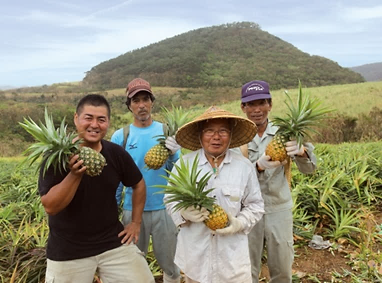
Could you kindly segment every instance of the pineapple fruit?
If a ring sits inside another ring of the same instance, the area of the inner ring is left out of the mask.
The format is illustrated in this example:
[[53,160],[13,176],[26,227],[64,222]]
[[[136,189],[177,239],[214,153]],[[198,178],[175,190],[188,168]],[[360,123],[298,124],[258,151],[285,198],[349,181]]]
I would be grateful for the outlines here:
[[204,221],[206,226],[213,230],[225,228],[228,224],[228,215],[221,206],[215,203],[215,198],[208,196],[208,194],[215,189],[204,190],[212,174],[207,173],[199,178],[201,170],[197,171],[198,159],[197,157],[193,162],[192,167],[181,158],[179,165],[175,164],[177,174],[167,171],[170,176],[161,176],[168,181],[168,185],[156,185],[156,187],[165,189],[161,192],[170,195],[165,201],[166,204],[176,202],[173,208],[175,211],[193,206],[196,208],[206,208],[210,213],[208,219]]
[[166,108],[162,106],[162,113],[165,121],[163,122],[167,125],[166,129],[168,130],[164,131],[164,135],[156,136],[159,143],[154,146],[145,154],[144,161],[147,167],[147,168],[156,170],[162,167],[165,163],[169,157],[170,153],[169,149],[166,148],[165,143],[166,138],[175,134],[179,127],[180,127],[189,121],[189,112],[183,111],[181,107],[177,108],[172,105],[172,111],[170,111]]
[[227,214],[222,207],[216,204],[212,204],[212,211],[210,211],[209,218],[203,222],[206,224],[207,228],[208,227],[212,230],[220,229],[224,228],[229,225],[228,224],[228,216]]
[[272,161],[282,161],[286,160],[288,156],[285,147],[285,143],[293,139],[301,146],[305,137],[310,137],[310,132],[318,133],[313,127],[320,126],[320,122],[324,117],[324,115],[332,111],[329,108],[321,107],[321,103],[316,98],[312,99],[302,93],[302,89],[301,82],[299,82],[299,89],[296,106],[292,101],[289,95],[286,92],[287,100],[285,103],[289,110],[286,118],[276,117],[271,120],[273,124],[279,127],[279,128],[272,140],[267,146],[265,153],[266,155],[270,156]]
[[55,173],[58,167],[60,172],[66,169],[71,156],[75,154],[79,154],[79,159],[84,161],[83,166],[87,166],[85,173],[90,176],[95,176],[100,175],[106,163],[104,156],[96,151],[88,147],[82,146],[80,138],[73,142],[77,135],[76,133],[67,134],[66,131],[65,119],[63,119],[59,128],[55,129],[52,116],[48,114],[47,109],[45,109],[45,125],[41,122],[38,124],[30,118],[28,119],[24,118],[24,123],[19,123],[38,142],[28,147],[23,153],[28,156],[23,162],[31,165],[41,157],[42,157],[38,169],[44,166],[43,171],[44,176],[49,167],[53,166]]

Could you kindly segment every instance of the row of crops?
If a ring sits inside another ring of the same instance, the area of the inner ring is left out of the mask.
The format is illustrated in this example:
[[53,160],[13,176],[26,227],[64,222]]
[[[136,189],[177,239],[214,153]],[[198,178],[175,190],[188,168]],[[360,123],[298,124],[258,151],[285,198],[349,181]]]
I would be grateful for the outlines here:
[[[356,267],[354,277],[367,280],[358,282],[374,282],[381,280],[382,260],[381,248],[382,244],[382,225],[378,220],[382,219],[382,141],[369,143],[356,143],[336,145],[318,144],[315,151],[319,161],[318,168],[313,175],[302,175],[294,167],[292,171],[292,181],[294,205],[294,231],[297,245],[305,245],[317,233],[333,243],[345,239],[359,251],[357,257],[350,263]],[[19,168],[20,159],[0,159],[0,282],[44,282],[45,264],[45,247],[48,235],[47,218],[39,198],[37,190],[37,177],[35,168]],[[150,267],[155,275],[159,275],[160,271],[153,256],[149,253],[148,258]],[[374,265],[370,266],[369,261],[373,261]]]

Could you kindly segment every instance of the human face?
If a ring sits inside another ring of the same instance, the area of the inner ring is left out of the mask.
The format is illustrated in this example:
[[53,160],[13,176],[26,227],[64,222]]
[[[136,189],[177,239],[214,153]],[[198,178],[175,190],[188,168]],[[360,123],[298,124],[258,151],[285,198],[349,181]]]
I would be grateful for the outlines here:
[[247,116],[247,118],[254,122],[257,126],[261,126],[267,123],[268,115],[272,108],[272,106],[268,101],[264,99],[259,99],[261,100],[255,100],[248,102],[243,105],[241,105],[242,110]]
[[[231,137],[230,125],[228,119],[213,119],[208,121],[204,124],[203,129],[201,133],[201,140],[202,146],[206,152],[216,157],[222,154],[228,148]],[[209,133],[213,132],[212,137]]]
[[131,102],[129,108],[131,111],[133,115],[135,120],[137,120],[141,122],[145,122],[151,118],[151,113],[153,105],[153,103],[149,94],[145,92],[140,92],[132,97]]
[[92,147],[96,146],[106,134],[110,123],[108,116],[108,109],[104,106],[99,106],[85,105],[80,113],[75,113],[74,120],[75,125],[80,138],[84,139],[84,145]]

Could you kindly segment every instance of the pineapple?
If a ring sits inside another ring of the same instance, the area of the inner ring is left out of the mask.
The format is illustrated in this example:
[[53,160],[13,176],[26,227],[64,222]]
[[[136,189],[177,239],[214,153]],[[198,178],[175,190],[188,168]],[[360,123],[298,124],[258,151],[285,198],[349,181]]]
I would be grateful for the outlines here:
[[317,133],[313,127],[320,126],[320,120],[323,120],[325,114],[333,111],[327,108],[320,107],[321,103],[316,99],[311,99],[307,96],[303,96],[301,82],[299,82],[299,91],[297,99],[297,105],[294,105],[289,95],[286,92],[287,100],[285,103],[289,110],[288,117],[286,118],[276,117],[272,119],[273,124],[279,127],[279,128],[272,140],[268,145],[266,149],[265,154],[270,156],[273,161],[282,161],[286,160],[288,156],[285,147],[285,143],[295,138],[300,147],[303,142],[304,137],[310,137],[310,132],[314,132]]
[[175,165],[177,172],[177,174],[167,171],[170,176],[161,176],[168,181],[168,185],[157,185],[154,187],[159,187],[164,189],[161,193],[169,194],[169,198],[165,202],[166,204],[175,202],[174,211],[187,208],[193,206],[196,208],[206,208],[210,213],[208,219],[204,221],[206,226],[213,230],[225,228],[228,224],[228,216],[222,207],[215,203],[215,198],[207,196],[209,193],[215,189],[203,190],[211,176],[209,172],[198,179],[201,170],[197,171],[198,157],[194,160],[191,169],[189,163],[184,161],[181,157],[179,165]]
[[166,108],[162,106],[162,113],[164,117],[167,130],[164,131],[164,135],[156,136],[159,143],[154,146],[145,154],[144,161],[147,167],[147,168],[156,170],[162,167],[165,163],[169,157],[170,153],[169,149],[167,149],[165,145],[165,141],[168,136],[174,136],[179,127],[189,121],[189,112],[183,111],[181,107],[177,108],[172,105],[172,111],[170,111]]
[[59,128],[55,129],[53,122],[53,118],[48,114],[47,109],[45,109],[45,125],[40,121],[39,125],[30,118],[28,119],[24,118],[24,123],[19,123],[25,130],[35,138],[38,142],[28,147],[23,153],[28,156],[22,163],[28,162],[31,166],[39,157],[43,157],[38,167],[38,169],[44,166],[43,171],[43,177],[51,164],[54,168],[55,173],[58,167],[60,172],[66,169],[68,163],[71,155],[79,154],[79,159],[84,161],[83,165],[87,167],[85,173],[91,176],[95,176],[100,175],[106,163],[104,156],[96,151],[88,147],[82,146],[80,138],[73,142],[77,135],[76,133],[66,134],[67,127],[65,124],[65,119],[63,119]]
[[229,225],[228,224],[228,216],[227,214],[222,207],[216,204],[212,204],[212,210],[209,215],[209,218],[203,222],[206,224],[207,228],[208,227],[212,230],[220,229],[224,228]]

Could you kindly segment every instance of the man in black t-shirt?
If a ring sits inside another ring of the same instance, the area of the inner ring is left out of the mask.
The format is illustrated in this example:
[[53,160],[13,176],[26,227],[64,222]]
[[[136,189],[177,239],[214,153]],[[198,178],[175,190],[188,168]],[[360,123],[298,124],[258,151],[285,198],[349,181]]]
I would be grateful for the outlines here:
[[[100,95],[90,94],[79,100],[74,119],[79,138],[83,140],[82,146],[87,146],[101,153],[106,159],[106,165],[100,175],[93,177],[83,173],[87,170],[78,154],[71,157],[67,170],[61,173],[50,167],[44,175],[41,168],[39,180],[39,189],[42,204],[49,216],[49,235],[47,249],[47,261],[46,282],[71,282],[92,283],[96,270],[103,282],[121,282],[142,283],[155,282],[144,256],[135,245],[139,238],[141,219],[146,197],[146,189],[144,180],[139,170],[129,154],[121,147],[103,139],[107,132],[110,120],[110,107],[106,99]],[[115,199],[116,189],[121,181],[126,186],[133,187],[133,221],[124,227],[118,217],[118,207]]]

